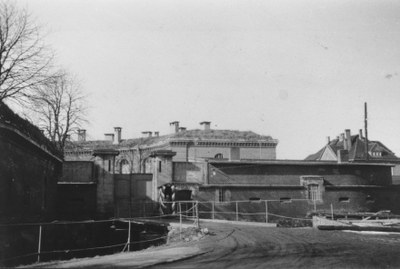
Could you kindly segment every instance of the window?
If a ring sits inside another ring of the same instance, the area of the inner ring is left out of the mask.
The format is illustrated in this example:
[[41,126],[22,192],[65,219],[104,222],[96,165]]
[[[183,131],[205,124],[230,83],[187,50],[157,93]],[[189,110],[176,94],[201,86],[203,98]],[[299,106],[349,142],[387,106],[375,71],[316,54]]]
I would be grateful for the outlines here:
[[282,197],[281,199],[280,197],[280,202],[283,203],[291,203],[292,201],[290,197]]
[[230,190],[226,190],[224,194],[224,201],[231,201],[231,191]]
[[321,193],[320,188],[318,184],[309,184],[307,187],[307,198],[313,201],[318,201],[322,200],[321,195]]
[[222,188],[218,188],[215,193],[216,197],[215,201],[220,202],[224,202],[223,190]]
[[215,155],[214,158],[217,159],[223,159],[223,154],[221,153],[219,153]]
[[251,202],[261,202],[261,199],[258,197],[250,197],[249,200]]
[[158,172],[162,172],[162,162],[160,161],[158,161]]
[[129,174],[130,172],[130,165],[128,160],[124,159],[122,159],[119,164],[119,173],[122,174]]

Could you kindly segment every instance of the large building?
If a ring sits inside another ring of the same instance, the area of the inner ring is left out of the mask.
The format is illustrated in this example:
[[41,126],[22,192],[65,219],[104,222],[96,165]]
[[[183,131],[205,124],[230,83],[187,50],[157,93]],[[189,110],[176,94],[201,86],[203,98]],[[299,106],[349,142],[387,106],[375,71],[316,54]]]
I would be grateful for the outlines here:
[[357,135],[352,135],[350,129],[347,129],[333,140],[331,140],[328,136],[326,145],[324,146],[317,152],[308,156],[305,160],[314,161],[321,161],[358,162],[381,163],[393,164],[392,173],[394,183],[400,184],[400,159],[387,147],[382,142],[375,140],[367,140],[363,135],[360,129]]
[[[69,208],[78,208],[85,212],[96,211],[97,215],[115,215],[116,204],[126,204],[127,198],[135,201],[158,200],[158,188],[165,183],[170,183],[175,170],[173,163],[181,167],[189,167],[190,163],[194,163],[208,159],[237,161],[244,160],[276,160],[276,148],[278,141],[268,136],[259,135],[250,131],[220,130],[214,130],[210,128],[210,122],[200,122],[202,129],[188,130],[183,127],[179,127],[179,122],[175,121],[170,123],[171,130],[170,134],[160,136],[158,132],[153,133],[149,131],[143,132],[143,137],[134,139],[122,139],[122,128],[114,127],[114,133],[105,133],[105,140],[91,141],[86,141],[86,130],[79,130],[77,141],[69,143],[65,150],[64,176],[59,183],[60,197],[62,196],[61,211],[65,211]],[[192,171],[191,173],[179,173],[180,178],[194,178],[198,175]],[[95,206],[87,206],[92,204],[88,199],[96,199]],[[72,190],[76,190],[73,195],[68,195]],[[157,156],[162,157],[157,159],[153,152],[157,152]],[[190,187],[181,185],[181,188],[186,189]]]

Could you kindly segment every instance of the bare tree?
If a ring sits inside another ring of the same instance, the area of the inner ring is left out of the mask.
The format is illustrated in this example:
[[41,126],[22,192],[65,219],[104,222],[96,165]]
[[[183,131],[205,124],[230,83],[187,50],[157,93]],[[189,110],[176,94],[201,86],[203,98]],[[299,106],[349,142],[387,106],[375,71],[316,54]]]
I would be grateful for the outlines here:
[[42,37],[40,33],[40,27],[34,24],[29,15],[25,10],[17,8],[14,4],[9,1],[0,1],[0,101],[7,99],[18,100],[25,97],[29,97],[33,88],[42,83],[48,78],[48,71],[53,57],[49,49],[44,45]]
[[34,117],[38,123],[39,127],[44,130],[46,136],[57,145],[60,150],[63,150],[69,135],[77,130],[82,123],[86,122],[85,118],[86,106],[86,97],[83,93],[79,84],[76,79],[65,71],[60,71],[53,77],[47,80],[45,84],[36,88],[35,95],[30,98],[31,106],[32,109],[35,113]]

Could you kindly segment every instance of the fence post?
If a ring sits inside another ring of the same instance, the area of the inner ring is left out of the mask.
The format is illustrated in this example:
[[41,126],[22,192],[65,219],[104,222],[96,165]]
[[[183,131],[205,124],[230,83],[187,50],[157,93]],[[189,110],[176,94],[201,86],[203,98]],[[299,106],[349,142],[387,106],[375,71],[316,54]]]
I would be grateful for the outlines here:
[[199,215],[199,208],[198,210],[199,203],[200,202],[196,201],[196,214],[197,228],[199,229],[200,228]]
[[215,217],[215,201],[212,201],[212,219],[216,218]]
[[39,228],[39,233],[38,248],[38,255],[37,262],[40,262],[41,244],[42,234],[42,225],[40,225]]
[[131,234],[131,221],[129,220],[128,232],[127,247],[128,252],[130,252],[130,248]]
[[239,219],[238,212],[238,201],[236,201],[236,221],[240,220]]
[[331,205],[331,220],[334,220],[333,205],[332,202]]
[[182,203],[178,202],[179,208],[180,222],[180,239],[182,239],[182,215],[181,208],[181,204]]
[[268,202],[269,201],[265,200],[265,215],[266,221],[264,222],[268,223]]

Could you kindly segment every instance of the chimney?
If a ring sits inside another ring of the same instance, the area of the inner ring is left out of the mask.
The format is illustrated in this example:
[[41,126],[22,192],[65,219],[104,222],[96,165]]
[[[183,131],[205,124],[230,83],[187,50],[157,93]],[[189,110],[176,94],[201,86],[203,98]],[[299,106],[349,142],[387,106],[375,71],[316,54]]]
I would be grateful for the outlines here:
[[359,139],[362,140],[363,138],[362,129],[359,129]]
[[119,144],[121,141],[121,134],[122,128],[120,127],[114,127],[114,136],[113,143],[115,144]]
[[340,142],[343,142],[344,140],[344,133],[341,133],[339,139]]
[[327,145],[331,144],[330,143],[330,138],[331,137],[327,136]]
[[114,133],[105,133],[104,136],[105,136],[105,140],[107,141],[111,141],[113,144],[114,140]]
[[346,144],[346,148],[344,148],[350,151],[351,147],[351,133],[350,129],[346,129],[345,132],[345,139],[344,143]]
[[179,121],[172,121],[174,122],[170,122],[170,127],[171,133],[177,133],[179,130]]
[[150,131],[143,131],[142,133],[144,137],[152,137],[152,132]]
[[210,126],[211,122],[207,121],[202,121],[204,122],[200,122],[200,125],[203,125],[204,130],[208,131],[209,129],[210,131]]
[[348,150],[338,150],[337,153],[337,162],[339,163],[348,162],[349,160],[349,154]]
[[179,132],[183,132],[187,130],[187,128],[185,127],[179,127]]
[[155,131],[154,133],[155,137],[159,137],[159,131]]
[[86,141],[86,130],[84,129],[78,129],[78,140],[79,142],[83,142]]

